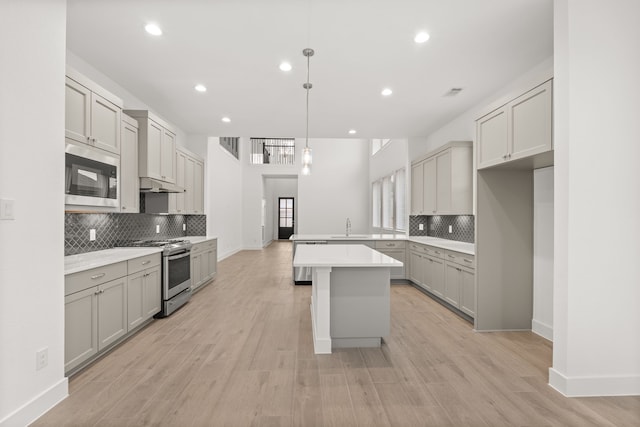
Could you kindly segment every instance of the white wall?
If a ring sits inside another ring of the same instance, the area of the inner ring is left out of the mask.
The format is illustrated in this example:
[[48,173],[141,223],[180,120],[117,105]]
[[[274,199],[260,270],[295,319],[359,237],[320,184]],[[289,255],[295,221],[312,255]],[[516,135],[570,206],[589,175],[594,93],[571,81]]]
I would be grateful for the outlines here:
[[240,162],[223,148],[220,146],[218,137],[210,137],[208,141],[208,146],[206,160],[205,189],[205,211],[207,215],[207,235],[218,236],[218,259],[224,259],[243,248],[242,239],[243,231],[242,216],[243,174]]
[[[403,168],[407,168],[408,164],[408,143],[406,139],[393,139],[380,150],[370,157],[369,173],[370,183],[380,178],[388,175],[394,171]],[[408,174],[410,176],[410,170]]]
[[534,244],[533,275],[533,308],[532,331],[550,340],[553,340],[553,264],[554,224],[553,181],[554,167],[534,170]]
[[311,176],[299,176],[298,185],[299,213],[298,234],[344,234],[347,216],[351,221],[353,234],[368,233],[370,221],[369,196],[369,141],[360,139],[312,139],[309,144],[313,151],[313,167]]
[[75,54],[71,50],[66,50],[67,57],[65,62],[73,68],[105,89],[123,100],[125,109],[130,109],[149,110],[153,112],[172,126],[176,132],[176,144],[183,146],[187,146],[188,135],[168,118],[159,113],[151,106],[126,89]]
[[[64,198],[62,189],[64,181],[64,95],[66,6],[65,0],[31,1],[1,0],[0,5],[0,154],[0,199],[15,199],[14,220],[0,221],[0,344],[0,426],[25,426],[67,395],[67,381],[64,375],[64,275],[63,224]],[[36,372],[36,351],[48,347],[48,366]]]
[[[550,384],[566,395],[595,395],[640,394],[640,265],[637,261],[640,257],[640,171],[638,167],[640,124],[640,34],[637,18],[640,14],[640,2],[633,0],[606,2],[594,0],[559,0],[554,2],[555,102],[555,219],[554,327],[553,367],[550,371]],[[602,230],[601,215],[615,219],[615,230]]]

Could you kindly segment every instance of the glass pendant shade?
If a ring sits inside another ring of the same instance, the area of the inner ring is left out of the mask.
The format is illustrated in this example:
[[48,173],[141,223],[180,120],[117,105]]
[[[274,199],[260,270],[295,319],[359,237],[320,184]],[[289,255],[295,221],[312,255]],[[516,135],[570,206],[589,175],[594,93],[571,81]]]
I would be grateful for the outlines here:
[[304,164],[301,171],[302,175],[306,175],[305,176],[311,175],[311,166],[308,164]]
[[302,159],[302,164],[305,165],[311,165],[312,163],[312,149],[308,147],[303,148]]

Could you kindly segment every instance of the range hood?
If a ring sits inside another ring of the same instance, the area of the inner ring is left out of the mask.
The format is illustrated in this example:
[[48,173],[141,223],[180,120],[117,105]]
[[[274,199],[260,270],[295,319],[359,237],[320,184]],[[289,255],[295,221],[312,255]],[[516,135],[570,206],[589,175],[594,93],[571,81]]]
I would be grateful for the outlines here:
[[147,193],[181,193],[185,192],[185,189],[174,184],[146,177],[142,177],[140,180],[140,192]]

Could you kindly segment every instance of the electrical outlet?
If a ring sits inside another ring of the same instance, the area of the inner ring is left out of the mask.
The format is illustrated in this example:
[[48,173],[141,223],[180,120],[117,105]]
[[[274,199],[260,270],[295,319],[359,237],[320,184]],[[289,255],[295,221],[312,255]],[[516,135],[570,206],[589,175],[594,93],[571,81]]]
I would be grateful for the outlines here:
[[448,232],[451,233],[452,233],[452,225],[449,225],[448,228]]
[[46,347],[36,352],[36,370],[40,370],[44,368],[48,365],[48,347]]
[[424,230],[424,224],[419,224],[419,230]]
[[183,223],[182,229],[184,230],[182,231],[186,231],[186,223]]
[[14,206],[15,200],[9,199],[0,199],[0,220],[15,220],[14,213]]
[[95,241],[96,239],[96,229],[90,229],[90,235],[89,237],[90,241]]
[[160,226],[158,223],[156,226],[156,232],[157,234],[160,233]]

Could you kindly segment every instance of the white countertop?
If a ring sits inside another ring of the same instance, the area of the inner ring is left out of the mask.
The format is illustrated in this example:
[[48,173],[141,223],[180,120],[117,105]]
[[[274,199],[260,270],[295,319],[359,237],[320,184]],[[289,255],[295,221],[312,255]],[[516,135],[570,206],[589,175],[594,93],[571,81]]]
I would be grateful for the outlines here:
[[303,245],[298,247],[293,261],[293,267],[402,267],[403,263],[363,245],[353,244],[337,244],[335,245]]
[[71,274],[111,264],[161,252],[161,248],[137,247],[133,248],[115,248],[90,252],[74,255],[65,256],[65,275]]
[[455,251],[471,255],[475,255],[475,244],[433,237],[423,236],[409,236],[402,234],[353,234],[348,237],[344,235],[316,234],[311,234],[307,235],[292,235],[289,240],[296,241],[348,241],[352,240],[357,241],[380,240],[400,240],[418,243]]
[[359,234],[355,233],[348,236],[344,234],[326,234],[292,235],[288,240],[297,241],[302,241],[300,240],[308,241],[339,240],[359,240],[363,241],[368,240],[406,240],[407,236],[404,234]]
[[183,236],[185,237],[180,237],[176,239],[180,239],[189,240],[192,244],[196,244],[211,240],[219,238],[216,236]]

